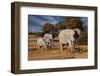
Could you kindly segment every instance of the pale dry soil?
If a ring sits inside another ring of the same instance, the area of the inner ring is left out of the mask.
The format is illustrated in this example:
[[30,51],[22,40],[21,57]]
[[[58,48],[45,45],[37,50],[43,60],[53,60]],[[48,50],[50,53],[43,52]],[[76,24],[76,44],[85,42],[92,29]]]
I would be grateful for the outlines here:
[[67,48],[66,48],[62,51],[56,48],[45,50],[41,48],[39,49],[32,49],[28,51],[28,59],[31,60],[41,60],[54,59],[70,59],[83,58],[87,58],[88,56],[87,49],[87,45],[82,45],[78,46],[78,47],[75,52],[70,52],[72,51],[67,50]]
[[87,45],[76,45],[75,48],[76,48],[75,52],[72,53],[71,51],[66,48],[69,46],[64,46],[64,50],[62,51],[60,50],[59,41],[54,41],[54,47],[51,49],[47,49],[47,50],[40,48],[39,49],[36,42],[39,37],[29,35],[28,44],[28,60],[43,60],[58,59],[78,59],[82,58],[80,59],[88,58],[88,49]]

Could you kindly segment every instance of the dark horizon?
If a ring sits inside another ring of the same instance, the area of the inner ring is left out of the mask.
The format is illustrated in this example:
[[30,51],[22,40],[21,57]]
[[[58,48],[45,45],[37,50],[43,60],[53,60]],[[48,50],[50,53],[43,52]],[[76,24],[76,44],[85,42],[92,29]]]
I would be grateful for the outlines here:
[[[64,20],[64,18],[65,16],[53,16],[39,15],[28,15],[28,32],[42,32],[42,29],[43,25],[47,23],[54,24],[54,25],[60,22],[63,22]],[[86,17],[80,17],[82,22],[83,22],[83,23],[82,27],[83,26],[86,25],[84,26],[88,25],[88,18]],[[68,16],[66,16],[66,17],[67,17]]]

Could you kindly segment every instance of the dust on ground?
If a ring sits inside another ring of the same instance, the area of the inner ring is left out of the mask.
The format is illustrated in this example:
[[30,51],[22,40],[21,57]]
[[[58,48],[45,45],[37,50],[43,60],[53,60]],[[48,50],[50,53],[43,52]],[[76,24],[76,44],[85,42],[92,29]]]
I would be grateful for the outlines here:
[[87,45],[77,45],[76,44],[75,49],[76,47],[75,52],[72,53],[71,51],[67,49],[67,46],[64,46],[64,50],[62,52],[60,49],[59,42],[58,41],[54,41],[54,47],[51,49],[47,49],[47,50],[40,48],[38,48],[36,41],[36,40],[38,37],[37,38],[33,37],[29,37],[29,39],[28,44],[29,42],[28,47],[28,60],[49,60],[54,59],[52,60],[57,59],[78,59],[82,58],[80,59],[88,58],[88,50],[86,49],[88,49]]

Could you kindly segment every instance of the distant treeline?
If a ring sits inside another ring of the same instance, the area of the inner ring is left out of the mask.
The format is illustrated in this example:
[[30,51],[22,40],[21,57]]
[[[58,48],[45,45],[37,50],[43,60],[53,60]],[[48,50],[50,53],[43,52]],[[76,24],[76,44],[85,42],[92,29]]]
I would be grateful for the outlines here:
[[81,17],[65,17],[63,22],[56,23],[55,25],[51,23],[45,23],[42,28],[43,31],[41,32],[29,32],[30,36],[31,35],[43,36],[45,33],[51,33],[52,34],[54,38],[58,36],[59,32],[64,29],[72,29],[79,28],[81,31],[81,37],[79,41],[79,43],[83,44],[87,44],[88,39],[87,41],[88,37],[87,38],[88,34],[87,31],[88,33],[88,27],[87,26],[89,25],[84,25],[84,24],[81,19]]

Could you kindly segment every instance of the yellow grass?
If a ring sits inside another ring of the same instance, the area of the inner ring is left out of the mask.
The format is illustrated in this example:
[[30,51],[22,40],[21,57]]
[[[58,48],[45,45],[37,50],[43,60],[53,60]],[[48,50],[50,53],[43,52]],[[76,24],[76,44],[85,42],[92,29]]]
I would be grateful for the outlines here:
[[[29,36],[28,49],[28,59],[31,60],[38,60],[53,59],[63,59],[78,58],[87,58],[88,56],[88,49],[87,45],[76,45],[75,47],[77,48],[75,53],[73,53],[67,49],[67,46],[65,46],[63,51],[60,50],[59,42],[58,41],[54,42],[54,44],[55,46],[51,49],[44,50],[46,49],[38,48],[38,47],[36,43],[37,38],[40,38],[37,36]],[[34,41],[35,39],[35,43]]]

